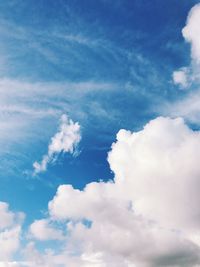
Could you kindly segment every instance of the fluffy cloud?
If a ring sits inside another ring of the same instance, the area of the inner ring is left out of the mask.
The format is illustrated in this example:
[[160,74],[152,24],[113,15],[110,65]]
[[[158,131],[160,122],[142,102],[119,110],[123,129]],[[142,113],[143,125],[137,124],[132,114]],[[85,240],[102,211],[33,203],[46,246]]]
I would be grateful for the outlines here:
[[200,4],[196,4],[191,10],[188,16],[187,22],[185,27],[183,28],[182,32],[185,39],[187,41],[191,43],[192,51],[192,58],[199,63],[200,63],[200,26],[199,28],[200,22]]
[[0,230],[1,230],[8,227],[12,225],[14,221],[14,213],[10,211],[9,210],[9,206],[8,204],[4,202],[0,202],[0,219],[1,217],[0,224]]
[[[22,216],[11,212],[5,203],[0,204],[0,212],[3,219],[0,234],[0,244],[2,248],[0,252],[0,259],[2,266],[53,267],[63,266],[78,267],[159,267],[163,266],[186,267],[195,267],[200,265],[200,235],[199,231],[200,219],[199,197],[200,177],[199,159],[200,143],[200,132],[191,130],[181,118],[173,119],[160,117],[151,121],[141,130],[133,133],[126,130],[120,130],[117,135],[117,139],[108,155],[108,160],[114,175],[113,181],[105,182],[95,182],[87,184],[83,190],[74,189],[71,185],[60,185],[54,197],[48,204],[49,217],[34,221],[29,228],[29,237],[33,240],[20,249],[24,257],[23,262],[12,262],[12,255],[19,247],[19,241],[21,228],[20,221]],[[44,249],[36,249],[39,241],[46,241]],[[48,240],[56,240],[58,245],[48,247]]]
[[0,254],[0,259],[3,260],[7,260],[11,259],[11,258],[15,251],[16,252],[20,245],[20,241],[19,243],[21,231],[21,227],[17,225],[9,229],[3,230],[5,231],[0,232],[0,245],[1,249]]
[[22,213],[15,213],[9,210],[9,208],[8,204],[4,202],[0,202],[0,254],[0,262],[4,262],[4,263],[12,259],[13,254],[19,249],[20,245],[21,226],[24,218],[24,214]]
[[62,240],[63,238],[63,236],[62,231],[55,229],[50,223],[47,219],[44,219],[40,220],[36,220],[31,224],[30,228],[30,232],[32,236],[36,239],[43,241],[48,240]]
[[200,4],[196,4],[190,11],[187,19],[186,26],[183,28],[182,33],[185,40],[191,44],[191,64],[187,67],[183,67],[176,71],[174,71],[172,76],[174,84],[178,85],[179,87],[184,89],[188,88],[195,89],[190,92],[185,96],[183,98],[179,99],[173,103],[169,103],[166,105],[162,106],[163,113],[162,114],[171,116],[175,117],[180,116],[193,123],[199,124],[200,118],[199,114],[200,108],[199,109],[200,97],[200,92],[199,88],[200,80],[200,29],[199,24],[200,26]]
[[124,188],[126,194],[133,202],[134,209],[137,213],[142,214],[148,218],[157,221],[163,226],[181,230],[186,229],[198,229],[200,222],[200,207],[195,204],[199,202],[200,171],[198,162],[200,147],[200,133],[193,131],[186,126],[181,118],[175,119],[164,118],[160,117],[147,124],[142,131],[135,133],[131,133],[122,129],[117,136],[117,141],[113,146],[108,158],[111,168],[115,174],[115,182],[120,188]]
[[185,40],[191,44],[191,57],[192,59],[191,66],[187,67],[180,68],[179,70],[174,71],[172,76],[174,84],[178,85],[183,88],[186,88],[194,82],[199,82],[200,76],[199,70],[200,58],[200,27],[199,29],[200,21],[200,4],[196,4],[190,11],[187,19],[186,26],[182,29],[182,33]]
[[163,111],[163,114],[172,116],[173,117],[178,117],[176,116],[182,117],[188,121],[193,122],[191,123],[199,124],[200,120],[200,92],[198,89],[196,92],[192,91],[187,95],[187,97],[178,100],[173,103],[168,103],[162,107]]
[[48,147],[48,151],[47,155],[44,155],[42,160],[40,163],[36,162],[34,162],[33,166],[36,174],[37,173],[38,173],[46,170],[47,168],[48,163],[50,163],[55,157],[57,155],[62,152],[65,153],[70,152],[68,153],[73,153],[77,145],[80,141],[81,137],[80,132],[80,126],[77,122],[75,123],[65,115],[62,115],[61,120],[59,131],[51,138],[51,141]]
[[[111,168],[114,173],[114,180],[109,182],[90,183],[83,190],[78,190],[69,185],[59,185],[56,195],[49,203],[49,213],[52,220],[60,221],[67,224],[68,233],[65,247],[61,253],[53,256],[54,261],[59,258],[60,264],[68,261],[70,266],[115,266],[119,267],[138,266],[146,267],[153,266],[198,266],[200,262],[199,234],[200,216],[199,200],[200,172],[198,160],[200,148],[200,133],[192,130],[180,118],[174,119],[160,117],[149,122],[141,131],[132,133],[121,129],[117,135],[117,141],[113,144],[108,156],[108,160]],[[76,259],[66,252],[72,251],[80,256]]]

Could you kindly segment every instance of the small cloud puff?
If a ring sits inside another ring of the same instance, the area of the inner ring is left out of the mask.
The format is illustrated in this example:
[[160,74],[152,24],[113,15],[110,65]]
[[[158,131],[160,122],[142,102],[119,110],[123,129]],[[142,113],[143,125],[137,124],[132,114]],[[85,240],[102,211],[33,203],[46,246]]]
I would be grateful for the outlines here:
[[34,239],[37,239],[41,241],[52,240],[62,240],[63,238],[63,236],[62,231],[55,228],[48,219],[42,219],[40,220],[35,220],[31,225],[29,230],[31,235]]
[[60,121],[61,121],[60,125],[59,130],[51,139],[51,141],[48,147],[48,152],[45,156],[44,154],[42,161],[40,163],[35,161],[33,165],[34,169],[34,173],[36,174],[40,172],[46,171],[47,167],[47,165],[55,159],[55,156],[62,152],[65,153],[69,153],[73,154],[77,145],[80,141],[81,140],[80,127],[79,123],[77,122],[74,123],[71,119],[70,120],[66,114],[62,115]]
[[173,72],[173,80],[174,84],[181,86],[182,88],[186,88],[189,84],[188,79],[188,73],[187,68],[180,68],[182,69]]

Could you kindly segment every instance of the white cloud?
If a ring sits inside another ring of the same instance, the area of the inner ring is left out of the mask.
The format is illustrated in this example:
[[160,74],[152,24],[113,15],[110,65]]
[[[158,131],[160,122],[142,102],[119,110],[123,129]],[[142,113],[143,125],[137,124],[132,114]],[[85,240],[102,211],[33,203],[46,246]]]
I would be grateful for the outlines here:
[[[22,80],[2,78],[0,80],[0,147],[1,145],[0,155],[13,154],[16,149],[16,145],[21,147],[17,147],[18,153],[21,153],[29,158],[30,154],[26,151],[34,150],[40,144],[46,141],[53,133],[53,129],[55,128],[56,122],[61,115],[73,111],[73,115],[81,120],[86,120],[88,116],[93,110],[86,110],[85,107],[88,102],[88,97],[92,92],[96,94],[100,92],[111,92],[119,89],[119,85],[112,83],[95,82],[91,81],[74,83],[70,82],[30,82]],[[34,140],[34,148],[31,141]],[[6,165],[4,171],[8,167]]]
[[113,145],[112,150],[109,154],[109,161],[111,168],[115,174],[115,180],[117,185],[126,190],[126,195],[132,199],[135,210],[150,219],[156,220],[163,226],[171,228],[186,229],[198,229],[200,222],[200,210],[197,204],[199,200],[199,194],[198,189],[200,185],[200,171],[198,162],[200,147],[200,137],[199,132],[194,132],[186,126],[181,118],[175,119],[164,118],[160,117],[147,124],[142,131],[135,133],[131,133],[122,129],[117,136],[118,141]]
[[[114,173],[114,182],[89,183],[83,191],[74,189],[71,185],[60,185],[52,201],[49,202],[49,212],[52,219],[63,221],[72,220],[68,225],[69,244],[68,251],[79,251],[81,262],[73,266],[143,266],[184,266],[191,267],[200,265],[199,229],[200,223],[199,193],[200,181],[199,155],[200,147],[200,133],[189,129],[182,119],[173,119],[160,117],[149,122],[141,131],[133,133],[121,129],[117,135],[117,141],[113,145],[108,157],[110,166]],[[89,228],[81,221],[85,219],[90,221]],[[92,262],[92,255],[96,255],[96,265]],[[91,257],[91,261],[86,261]]]
[[0,232],[0,248],[1,246],[0,255],[0,260],[9,260],[11,259],[13,254],[19,249],[20,245],[20,241],[21,227],[18,225],[17,225],[5,230]]
[[0,263],[0,267],[30,267],[28,266],[32,267],[33,266],[30,262],[14,261],[3,261],[1,262]]
[[188,76],[187,69],[185,68],[183,68],[179,70],[173,72],[173,80],[174,84],[180,85],[181,87],[186,88],[188,85],[188,79],[187,74]]
[[197,92],[190,92],[187,96],[182,99],[178,100],[173,103],[166,103],[168,104],[162,106],[162,111],[164,115],[169,115],[173,117],[178,117],[176,116],[182,117],[188,121],[194,123],[199,124],[200,120],[200,90],[195,91]]
[[188,16],[186,25],[183,29],[182,32],[185,39],[187,41],[191,43],[192,51],[192,58],[199,63],[200,63],[200,26],[199,28],[200,22],[200,4],[197,4],[191,9]]
[[51,141],[48,147],[48,151],[47,155],[44,155],[42,160],[41,163],[35,162],[34,162],[33,166],[36,174],[37,173],[47,170],[47,165],[54,160],[55,156],[62,152],[67,154],[67,152],[72,154],[74,152],[77,145],[80,141],[81,137],[80,132],[80,126],[77,122],[75,123],[65,115],[62,115],[59,130],[51,139]]
[[173,73],[173,82],[183,88],[191,87],[193,90],[183,98],[179,99],[173,103],[168,103],[160,108],[163,112],[162,114],[171,116],[175,117],[180,116],[193,123],[199,124],[200,118],[200,89],[199,91],[200,80],[200,26],[199,28],[200,22],[200,4],[196,4],[190,11],[188,16],[186,25],[182,31],[185,40],[191,44],[191,58],[192,58],[190,66],[181,68]]
[[9,206],[8,204],[4,202],[0,202],[0,263],[4,261],[10,261],[12,258],[15,252],[19,249],[20,245],[21,230],[22,222],[23,224],[24,214],[22,213],[15,213],[9,210]]
[[10,211],[9,212],[9,207],[7,203],[3,202],[0,202],[0,230],[1,230],[8,227],[12,225],[14,220],[14,213]]
[[34,238],[42,241],[49,240],[62,240],[63,238],[63,236],[62,231],[55,228],[50,224],[49,220],[45,219],[41,219],[43,220],[35,220],[30,226],[30,232],[33,237]]
[[199,84],[200,76],[199,70],[200,58],[200,27],[199,29],[200,21],[200,4],[196,4],[190,11],[187,19],[186,26],[182,29],[182,33],[185,40],[191,44],[191,56],[192,60],[190,66],[186,68],[187,67],[180,68],[180,69],[173,72],[173,80],[175,84],[185,88],[189,87],[193,82],[198,82]]
[[[19,247],[19,242],[22,220],[19,215],[10,211],[7,204],[2,202],[0,212],[3,217],[0,235],[0,244],[3,248],[0,252],[0,260],[3,266],[56,267],[62,266],[67,267],[157,267],[167,266],[174,267],[195,267],[200,265],[199,227],[200,223],[199,193],[200,181],[199,155],[200,147],[200,132],[189,129],[182,119],[174,119],[159,117],[149,122],[142,130],[135,132],[120,130],[108,156],[108,160],[111,168],[114,173],[114,180],[107,182],[95,182],[87,184],[84,190],[75,189],[70,185],[60,185],[55,196],[49,203],[49,217],[34,221],[29,227],[29,237],[34,240],[19,249],[24,256],[23,262],[12,262],[12,255]],[[47,247],[41,250],[36,248],[39,241],[57,240],[58,247],[48,248],[48,241]]]

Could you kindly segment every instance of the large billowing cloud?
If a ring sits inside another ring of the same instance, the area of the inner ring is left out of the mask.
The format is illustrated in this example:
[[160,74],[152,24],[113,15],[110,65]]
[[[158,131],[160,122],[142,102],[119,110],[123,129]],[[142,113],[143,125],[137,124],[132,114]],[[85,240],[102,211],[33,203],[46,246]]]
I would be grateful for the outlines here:
[[193,131],[186,126],[181,118],[175,119],[164,118],[160,117],[148,123],[142,131],[135,133],[131,133],[122,129],[117,136],[117,142],[113,145],[112,150],[109,154],[109,161],[111,168],[114,172],[116,185],[125,191],[127,196],[133,201],[134,210],[138,213],[147,216],[147,218],[158,221],[161,225],[176,229],[198,229],[200,225],[200,207],[196,204],[199,202],[200,174],[200,170],[198,162],[200,150],[200,133]]
[[44,154],[42,161],[40,163],[36,162],[34,162],[33,166],[36,174],[37,173],[38,173],[46,170],[47,168],[48,163],[50,163],[56,156],[57,155],[62,152],[65,153],[70,152],[68,153],[73,153],[75,149],[81,138],[80,130],[80,126],[77,122],[75,123],[64,114],[61,118],[60,128],[58,132],[51,138],[51,141],[48,147],[48,152],[45,156]]
[[32,242],[26,247],[26,255],[37,255],[37,257],[32,256],[31,261],[39,266],[54,266],[87,267],[104,267],[110,266],[121,267],[140,266],[144,267],[167,266],[184,266],[191,267],[200,265],[200,237],[199,233],[200,219],[199,195],[200,181],[199,155],[200,147],[200,133],[189,128],[181,118],[174,119],[159,117],[149,122],[140,132],[132,132],[121,129],[117,135],[117,140],[113,145],[107,159],[114,174],[114,180],[109,182],[96,182],[88,184],[83,190],[74,189],[71,185],[60,185],[53,199],[49,203],[49,218],[32,224],[30,230],[35,232],[34,238],[40,240],[48,239],[44,232],[55,231],[46,224],[47,220],[58,222],[66,226],[67,234],[59,232],[58,241],[62,235],[63,244],[60,252],[48,251],[41,255]]

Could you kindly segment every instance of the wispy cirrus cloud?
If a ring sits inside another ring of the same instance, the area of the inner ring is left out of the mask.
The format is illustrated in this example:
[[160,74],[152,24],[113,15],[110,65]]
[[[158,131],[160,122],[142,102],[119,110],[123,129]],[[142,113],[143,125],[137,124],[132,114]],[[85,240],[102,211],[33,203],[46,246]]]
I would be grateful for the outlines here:
[[[97,81],[69,82],[33,82],[6,78],[0,79],[0,142],[1,148],[0,152],[1,164],[0,168],[2,174],[6,172],[6,177],[10,177],[23,170],[32,169],[32,163],[37,159],[39,160],[46,152],[47,147],[51,137],[55,134],[55,130],[59,119],[63,114],[68,114],[75,121],[79,121],[84,128],[86,124],[95,127],[100,127],[100,122],[109,114],[107,117],[108,123],[103,126],[106,127],[111,122],[116,119],[116,115],[113,111],[108,111],[104,105],[108,103],[110,99],[105,99],[104,94],[109,96],[116,92],[120,92],[120,86],[115,83],[109,83]],[[92,123],[95,118],[96,124]],[[42,148],[40,154],[37,152]]]
[[[192,131],[182,120],[159,117],[146,124],[142,130],[135,131],[120,130],[108,156],[109,165],[114,175],[113,180],[106,182],[90,182],[82,189],[76,189],[80,185],[61,184],[57,189],[56,193],[48,205],[48,212],[44,219],[34,219],[29,228],[29,236],[21,247],[18,242],[21,232],[21,223],[18,232],[14,231],[10,234],[7,229],[13,226],[13,219],[17,217],[4,205],[1,211],[3,228],[6,224],[6,233],[1,234],[3,247],[7,237],[9,247],[11,238],[15,246],[6,259],[3,257],[7,252],[3,251],[2,261],[3,266],[55,267],[59,266],[82,267],[101,267],[105,266],[118,267],[196,266],[200,265],[199,230],[199,190],[199,132]],[[31,150],[27,149],[31,157],[31,164],[37,158],[42,146],[48,151],[41,152],[42,160],[34,163],[35,174],[45,171],[60,153],[73,153],[81,137],[79,121],[88,126],[87,133],[94,138],[100,138],[103,145],[103,129],[109,129],[107,135],[112,139],[114,128],[122,128],[126,124],[128,129],[138,128],[151,113],[151,108],[147,108],[149,102],[155,103],[157,98],[165,94],[160,88],[166,89],[167,85],[162,86],[165,80],[164,69],[160,72],[151,60],[126,48],[122,49],[108,40],[101,27],[97,27],[95,14],[95,22],[91,27],[79,21],[79,30],[69,29],[74,23],[66,23],[66,32],[55,25],[54,32],[52,26],[56,20],[42,32],[25,26],[25,31],[14,32],[13,28],[8,26],[9,31],[3,33],[8,45],[8,63],[12,62],[8,77],[15,76],[21,79],[0,79],[0,127],[5,130],[0,133],[1,143],[13,144],[16,140],[20,141],[20,150],[23,144],[31,146]],[[179,69],[173,77],[176,84],[187,87],[189,83],[187,79],[188,69]],[[12,254],[18,250],[25,262],[12,262]],[[61,116],[60,127],[55,134],[55,125],[62,114],[69,114],[73,121],[65,116]],[[125,4],[130,2],[117,1],[117,6],[124,10]],[[44,193],[39,182],[40,193],[36,209]],[[37,12],[44,12],[39,1]],[[129,31],[122,35],[121,42],[128,35]],[[118,36],[122,28],[114,28]],[[113,22],[120,13],[116,12],[113,17]],[[10,149],[16,156],[17,149]],[[151,28],[156,28],[154,19]],[[134,17],[132,12],[126,18]],[[94,153],[91,160],[96,162]],[[101,148],[100,142],[95,145]],[[109,5],[113,9],[112,0]],[[50,82],[56,78],[58,82]],[[86,148],[90,146],[90,138]],[[138,4],[143,9],[142,2]],[[40,79],[44,82],[34,82]],[[30,209],[29,203],[26,209]],[[114,120],[115,126],[111,124]],[[34,150],[37,155],[33,155]],[[49,145],[45,142],[50,141]]]
[[[56,82],[52,83],[44,82],[30,82],[26,81],[9,79],[3,78],[5,79],[0,79],[0,127],[1,131],[0,138],[0,142],[6,142],[6,138],[9,138],[10,142],[12,142],[10,138],[12,138],[14,142],[20,142],[20,134],[22,140],[24,135],[28,134],[29,135],[35,124],[39,124],[46,121],[53,120],[54,122],[64,113],[73,110],[77,112],[76,117],[81,117],[88,112],[82,107],[88,104],[90,94],[108,93],[119,89],[117,84],[111,83],[94,82],[94,81],[72,83],[70,82]],[[12,134],[12,131],[6,131],[10,128],[15,128],[15,135]],[[31,134],[35,134],[33,130]]]

